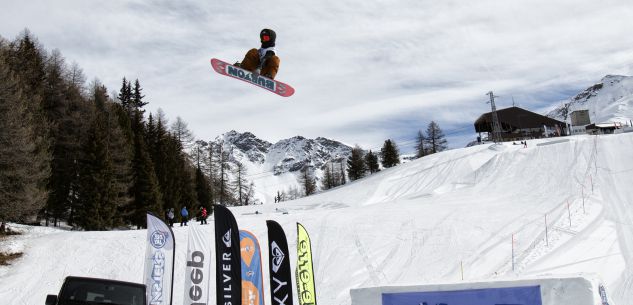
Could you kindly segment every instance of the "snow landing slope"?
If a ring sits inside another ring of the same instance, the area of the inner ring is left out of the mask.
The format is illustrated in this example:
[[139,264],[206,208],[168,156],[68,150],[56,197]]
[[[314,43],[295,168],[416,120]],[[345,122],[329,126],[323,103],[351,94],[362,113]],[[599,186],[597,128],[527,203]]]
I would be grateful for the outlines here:
[[[265,219],[273,219],[283,224],[292,250],[296,247],[296,222],[301,222],[311,234],[319,304],[350,304],[349,288],[383,285],[461,282],[460,264],[463,264],[464,280],[469,281],[584,273],[596,273],[603,279],[613,303],[619,305],[633,304],[633,202],[633,164],[633,133],[602,136],[584,136],[528,141],[528,149],[518,145],[483,145],[439,153],[389,169],[341,187],[299,200],[284,203],[232,208],[240,228],[250,230],[263,242],[266,237]],[[21,237],[25,255],[12,266],[0,269],[0,304],[22,305],[43,304],[46,294],[56,292],[64,276],[77,275],[104,277],[141,282],[145,231],[87,232],[70,232],[54,230],[41,230]],[[177,247],[174,295],[176,304],[180,304],[183,293],[187,227],[176,227]],[[211,237],[212,223],[203,228]],[[548,234],[545,240],[545,218],[547,214]],[[516,256],[511,260],[513,238]],[[262,257],[268,257],[267,249],[262,248]],[[264,258],[264,271],[269,266]]]

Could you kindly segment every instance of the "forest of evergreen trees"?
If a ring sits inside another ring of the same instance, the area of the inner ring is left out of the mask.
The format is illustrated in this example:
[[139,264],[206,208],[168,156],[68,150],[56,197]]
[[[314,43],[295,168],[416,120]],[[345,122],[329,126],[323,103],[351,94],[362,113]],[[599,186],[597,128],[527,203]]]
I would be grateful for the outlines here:
[[149,211],[163,218],[167,209],[172,208],[177,211],[185,205],[193,215],[204,205],[210,212],[212,204],[242,205],[252,203],[253,185],[238,175],[239,181],[229,181],[228,171],[234,170],[228,162],[228,153],[203,141],[193,143],[193,137],[180,117],[170,127],[162,110],[155,114],[146,114],[144,108],[147,104],[139,80],[132,82],[124,78],[118,96],[109,96],[107,88],[97,80],[87,83],[82,71],[76,64],[68,66],[59,51],[47,52],[27,30],[26,31],[11,42],[0,37],[0,222],[40,222],[57,225],[63,222],[77,229],[92,230],[106,230],[116,228],[140,228],[146,225],[145,214]]

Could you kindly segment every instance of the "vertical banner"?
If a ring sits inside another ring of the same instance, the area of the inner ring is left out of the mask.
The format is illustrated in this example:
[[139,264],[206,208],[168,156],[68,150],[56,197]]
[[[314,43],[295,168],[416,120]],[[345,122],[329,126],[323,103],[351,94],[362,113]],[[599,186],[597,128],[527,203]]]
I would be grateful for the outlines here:
[[297,253],[296,276],[299,305],[316,305],[316,293],[314,279],[314,275],[312,257],[310,237],[304,227],[299,223],[297,223]]
[[171,305],[173,292],[173,280],[175,253],[175,241],[173,233],[170,227],[159,218],[148,212],[147,217],[147,243],[144,264],[144,282],[147,288],[147,292],[148,296],[147,300],[149,305]]
[[269,264],[269,269],[271,296],[271,305],[293,305],[291,270],[289,259],[289,255],[287,239],[282,227],[276,222],[271,220],[267,220],[268,234]]
[[209,304],[209,293],[210,267],[211,251],[209,243],[205,237],[199,226],[191,226],[189,230],[186,269],[185,275],[184,298],[183,304],[188,305],[204,305]]
[[239,230],[235,219],[231,212],[225,207],[220,205],[214,205],[215,235],[216,265],[216,305],[242,305],[241,290],[241,270],[240,247]]
[[263,282],[263,278],[260,246],[256,237],[251,232],[243,230],[240,230],[240,242],[242,286],[242,305],[264,305]]

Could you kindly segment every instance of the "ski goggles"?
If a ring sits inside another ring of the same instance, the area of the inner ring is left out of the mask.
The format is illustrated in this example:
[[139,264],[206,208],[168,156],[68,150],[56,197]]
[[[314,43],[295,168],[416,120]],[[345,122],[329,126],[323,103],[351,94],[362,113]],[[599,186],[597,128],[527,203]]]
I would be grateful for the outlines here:
[[268,35],[264,35],[261,37],[261,41],[263,42],[267,42],[270,41],[270,36]]

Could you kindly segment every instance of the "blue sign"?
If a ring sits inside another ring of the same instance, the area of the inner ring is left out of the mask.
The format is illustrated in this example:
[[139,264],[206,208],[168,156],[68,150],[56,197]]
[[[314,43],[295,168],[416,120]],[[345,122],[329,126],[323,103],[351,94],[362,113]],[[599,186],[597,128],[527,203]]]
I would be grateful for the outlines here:
[[161,248],[166,244],[167,240],[167,234],[163,232],[157,230],[152,233],[150,238],[150,242],[153,247],[157,249]]
[[542,305],[540,289],[540,286],[528,286],[526,287],[492,288],[449,291],[417,292],[393,293],[382,293],[382,305]]

